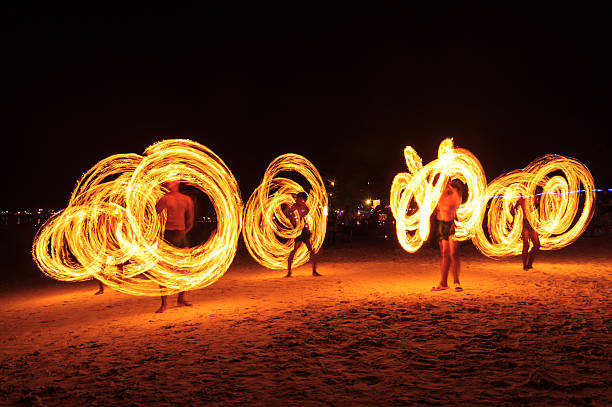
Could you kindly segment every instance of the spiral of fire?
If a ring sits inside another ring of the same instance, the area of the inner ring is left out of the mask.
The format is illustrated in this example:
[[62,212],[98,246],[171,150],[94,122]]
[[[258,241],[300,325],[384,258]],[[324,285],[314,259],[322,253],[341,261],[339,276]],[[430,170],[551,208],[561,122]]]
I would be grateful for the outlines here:
[[[397,174],[391,187],[391,209],[396,220],[396,231],[400,245],[408,252],[416,252],[430,234],[430,217],[435,209],[448,179],[458,179],[468,186],[468,198],[457,210],[455,239],[460,241],[471,238],[475,246],[486,256],[499,257],[520,254],[522,249],[523,216],[539,235],[542,250],[550,250],[562,248],[574,242],[585,230],[593,216],[595,196],[593,178],[587,167],[575,159],[557,155],[547,155],[537,159],[523,169],[503,174],[487,185],[483,169],[476,157],[467,150],[454,148],[452,139],[446,139],[440,145],[437,159],[424,166],[421,159],[412,147],[406,147],[404,153],[409,173]],[[516,208],[518,197],[525,198],[526,214]]]
[[[520,254],[522,250],[522,241],[521,236],[524,216],[537,233],[543,250],[559,249],[573,243],[586,229],[593,215],[595,197],[593,177],[587,167],[576,159],[555,155],[547,155],[535,160],[523,169],[514,171],[501,175],[488,185],[480,222],[473,240],[474,245],[485,255],[493,258]],[[515,207],[520,196],[524,198],[526,209],[525,213]],[[486,219],[486,229],[484,225]]]
[[[95,278],[118,291],[135,295],[151,295],[168,294],[207,286],[213,283],[224,274],[234,258],[242,225],[242,201],[238,185],[232,173],[222,160],[208,148],[194,141],[174,139],[158,142],[148,147],[143,156],[135,154],[117,154],[102,160],[85,173],[77,183],[66,208],[48,220],[39,230],[33,242],[32,254],[37,266],[47,275],[58,280],[77,281]],[[162,239],[166,217],[157,213],[155,205],[166,192],[164,182],[177,181],[197,188],[210,198],[217,215],[217,230],[207,241],[188,248],[176,248]]]
[[430,231],[430,218],[436,206],[449,179],[460,179],[467,187],[467,198],[457,210],[456,230],[455,235],[455,240],[465,240],[473,237],[476,224],[481,217],[482,205],[486,183],[486,179],[483,168],[478,160],[470,151],[460,148],[454,148],[453,139],[444,139],[440,145],[438,151],[438,158],[424,166],[421,159],[413,148],[408,145],[404,152],[408,172],[396,174],[391,187],[390,206],[396,221],[396,231],[399,243],[408,252],[416,252],[428,238]]
[[[244,216],[243,238],[249,252],[256,261],[265,267],[271,269],[282,269],[287,267],[288,256],[294,246],[294,241],[304,226],[304,222],[308,223],[309,228],[312,233],[311,242],[315,254],[320,248],[325,238],[328,200],[324,183],[316,167],[308,160],[302,156],[295,154],[284,154],[273,160],[266,170],[261,183],[251,195],[245,207]],[[308,192],[308,197],[306,203],[310,210],[307,216],[294,227],[288,217],[295,214],[286,214],[286,209],[290,208],[295,201],[295,196],[300,192]],[[296,252],[293,262],[295,268],[309,261],[309,253],[305,245],[301,245]],[[288,178],[277,176],[282,172],[295,172],[304,177],[310,186],[310,190],[306,191],[299,183]]]

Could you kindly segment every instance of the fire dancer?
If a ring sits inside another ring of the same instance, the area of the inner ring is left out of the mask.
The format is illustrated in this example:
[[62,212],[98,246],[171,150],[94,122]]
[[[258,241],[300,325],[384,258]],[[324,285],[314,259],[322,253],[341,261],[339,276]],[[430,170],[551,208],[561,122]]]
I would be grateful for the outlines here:
[[[322,276],[316,270],[316,255],[313,250],[310,240],[312,234],[309,228],[308,223],[304,222],[304,226],[299,236],[295,239],[294,248],[290,253],[288,259],[288,271],[285,277],[291,277],[292,272],[291,269],[294,256],[301,243],[304,243],[309,251],[313,266],[312,273],[313,276]],[[306,217],[309,212],[309,207],[305,204],[308,197],[307,193],[302,191],[296,195],[296,202],[284,213],[287,215],[294,227],[297,226],[297,223]]]
[[[518,199],[515,205],[512,209],[513,214],[519,206],[523,213],[523,226],[521,235],[523,243],[522,256],[523,270],[528,270],[533,268],[533,262],[540,247],[539,237],[537,233],[529,222],[526,215],[527,213],[525,199],[521,195]],[[542,188],[538,187],[536,190],[535,202],[537,210],[539,205]],[[529,250],[530,242],[532,246],[531,250]]]
[[439,245],[441,256],[441,278],[440,283],[436,286],[432,287],[431,291],[440,291],[449,289],[447,280],[450,268],[453,275],[455,291],[462,291],[459,278],[460,265],[458,257],[458,242],[454,239],[455,227],[454,221],[456,216],[456,212],[462,202],[462,183],[458,180],[449,180],[436,207],[436,215],[438,226]]
[[[176,247],[181,248],[188,247],[189,243],[187,237],[187,233],[193,228],[194,214],[194,205],[193,200],[189,196],[179,192],[179,181],[171,181],[164,184],[170,190],[159,201],[156,205],[156,213],[167,212],[167,219],[164,232],[164,240]],[[193,305],[184,299],[184,291],[178,294],[177,305],[190,306]],[[167,303],[167,295],[161,295],[161,307],[155,312],[160,313],[165,311]]]

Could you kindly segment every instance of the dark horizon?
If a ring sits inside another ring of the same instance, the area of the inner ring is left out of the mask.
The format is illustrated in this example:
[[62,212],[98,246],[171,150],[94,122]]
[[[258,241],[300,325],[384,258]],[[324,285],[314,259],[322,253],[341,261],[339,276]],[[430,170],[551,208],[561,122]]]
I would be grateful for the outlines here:
[[590,168],[598,187],[611,188],[609,103],[610,71],[609,41],[602,13],[597,10],[486,10],[470,6],[455,9],[384,11],[369,8],[320,12],[316,10],[239,10],[181,10],[153,16],[134,12],[120,17],[88,14],[68,17],[15,14],[5,28],[7,72],[3,75],[5,140],[8,157],[3,164],[3,173],[9,176],[4,188],[15,193],[3,195],[2,210],[33,206],[58,209],[64,206],[77,179],[96,162],[114,153],[141,153],[150,143],[169,138],[190,138],[209,147],[224,160],[234,174],[246,202],[272,158],[287,152],[299,153],[314,163],[323,176],[354,192],[370,183],[374,197],[387,198],[394,174],[405,171],[403,148],[412,144],[425,163],[435,158],[440,140],[453,136],[456,145],[471,150],[483,165],[489,181],[503,173],[522,167],[548,152],[577,158]]

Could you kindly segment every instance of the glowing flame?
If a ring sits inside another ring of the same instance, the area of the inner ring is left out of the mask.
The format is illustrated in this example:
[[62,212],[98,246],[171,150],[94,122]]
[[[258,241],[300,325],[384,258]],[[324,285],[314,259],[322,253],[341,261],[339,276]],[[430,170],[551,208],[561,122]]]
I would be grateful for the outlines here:
[[[136,154],[118,154],[102,160],[89,170],[77,183],[67,207],[46,222],[35,236],[32,252],[38,267],[51,278],[67,281],[79,281],[94,278],[119,291],[135,295],[160,295],[204,287],[213,283],[224,274],[234,258],[242,223],[242,200],[236,180],[230,170],[218,156],[205,146],[189,140],[165,140],[149,146],[142,157]],[[217,215],[217,230],[208,240],[194,247],[179,249],[166,243],[161,237],[166,219],[157,214],[155,204],[166,192],[161,185],[168,181],[177,181],[197,188],[210,197]]]
[[[486,187],[488,200],[484,202],[478,229],[473,242],[482,253],[490,257],[497,257],[520,254],[522,249],[521,235],[523,215],[539,235],[541,249],[550,250],[562,248],[574,242],[585,230],[593,215],[595,195],[593,178],[587,167],[575,159],[556,155],[547,155],[534,161],[522,170],[518,170],[499,176]],[[513,210],[519,197],[524,197],[527,210],[525,214],[520,210]],[[542,194],[536,194],[536,187],[542,187]],[[487,219],[486,226],[486,234],[483,226],[485,215]],[[539,197],[540,203],[535,205]]]
[[[295,202],[295,195],[300,192],[305,192],[301,185],[290,179],[276,176],[282,172],[296,172],[302,175],[311,186],[306,203],[311,210],[305,219],[312,233],[311,242],[315,254],[320,248],[325,238],[328,201],[324,183],[315,166],[304,157],[294,154],[285,154],[276,158],[266,169],[262,182],[252,194],[245,207],[244,218],[243,238],[247,248],[254,259],[266,268],[273,269],[285,269],[287,265],[287,258],[294,245],[294,240],[300,233],[303,226],[303,221],[294,227],[283,211],[283,207],[290,206]],[[301,245],[294,257],[293,266],[297,267],[309,261],[309,254],[305,245]]]
[[[584,232],[593,215],[595,195],[593,178],[588,169],[576,159],[555,155],[547,155],[534,161],[522,170],[513,171],[496,178],[487,187],[484,173],[478,160],[467,150],[453,148],[452,139],[445,139],[438,149],[438,159],[424,166],[421,159],[412,147],[406,147],[404,153],[409,173],[397,173],[391,188],[391,208],[396,220],[396,230],[399,242],[404,249],[410,252],[418,250],[429,235],[429,221],[448,179],[458,178],[468,185],[468,198],[457,211],[455,240],[465,240],[471,237],[475,246],[484,254],[490,257],[497,257],[521,254],[522,247],[521,235],[524,215],[540,237],[541,250],[559,249],[572,243]],[[526,214],[515,208],[517,200],[521,196],[525,198]],[[535,194],[538,187],[542,188],[542,194]],[[541,200],[538,207],[535,198],[540,196]]]
[[437,159],[424,166],[421,159],[413,148],[408,145],[404,152],[407,167],[409,172],[397,174],[392,183],[391,190],[390,206],[396,221],[396,230],[399,242],[404,249],[409,252],[414,252],[420,248],[429,235],[430,231],[430,217],[435,209],[446,184],[449,179],[458,179],[468,186],[468,195],[466,201],[457,209],[455,240],[465,240],[470,238],[474,235],[475,225],[481,219],[482,205],[486,183],[485,175],[480,163],[474,155],[466,149],[454,148],[452,139],[445,139],[440,145]]

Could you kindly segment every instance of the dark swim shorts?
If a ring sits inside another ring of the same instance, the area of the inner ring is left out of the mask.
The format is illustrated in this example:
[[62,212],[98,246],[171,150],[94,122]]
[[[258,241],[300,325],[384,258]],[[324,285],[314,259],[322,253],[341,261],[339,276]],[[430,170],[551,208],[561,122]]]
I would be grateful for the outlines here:
[[528,231],[533,230],[533,228],[530,224],[528,220],[524,217],[523,220],[523,231]]
[[449,221],[444,221],[438,220],[438,230],[439,240],[446,240],[448,241],[450,236],[454,235],[455,231],[455,224],[453,220]]
[[176,247],[181,248],[189,247],[189,243],[186,232],[183,230],[165,230],[164,235],[164,240],[172,245]]
[[294,240],[297,242],[306,242],[310,240],[312,234],[308,229],[304,228],[303,227],[301,234]]

